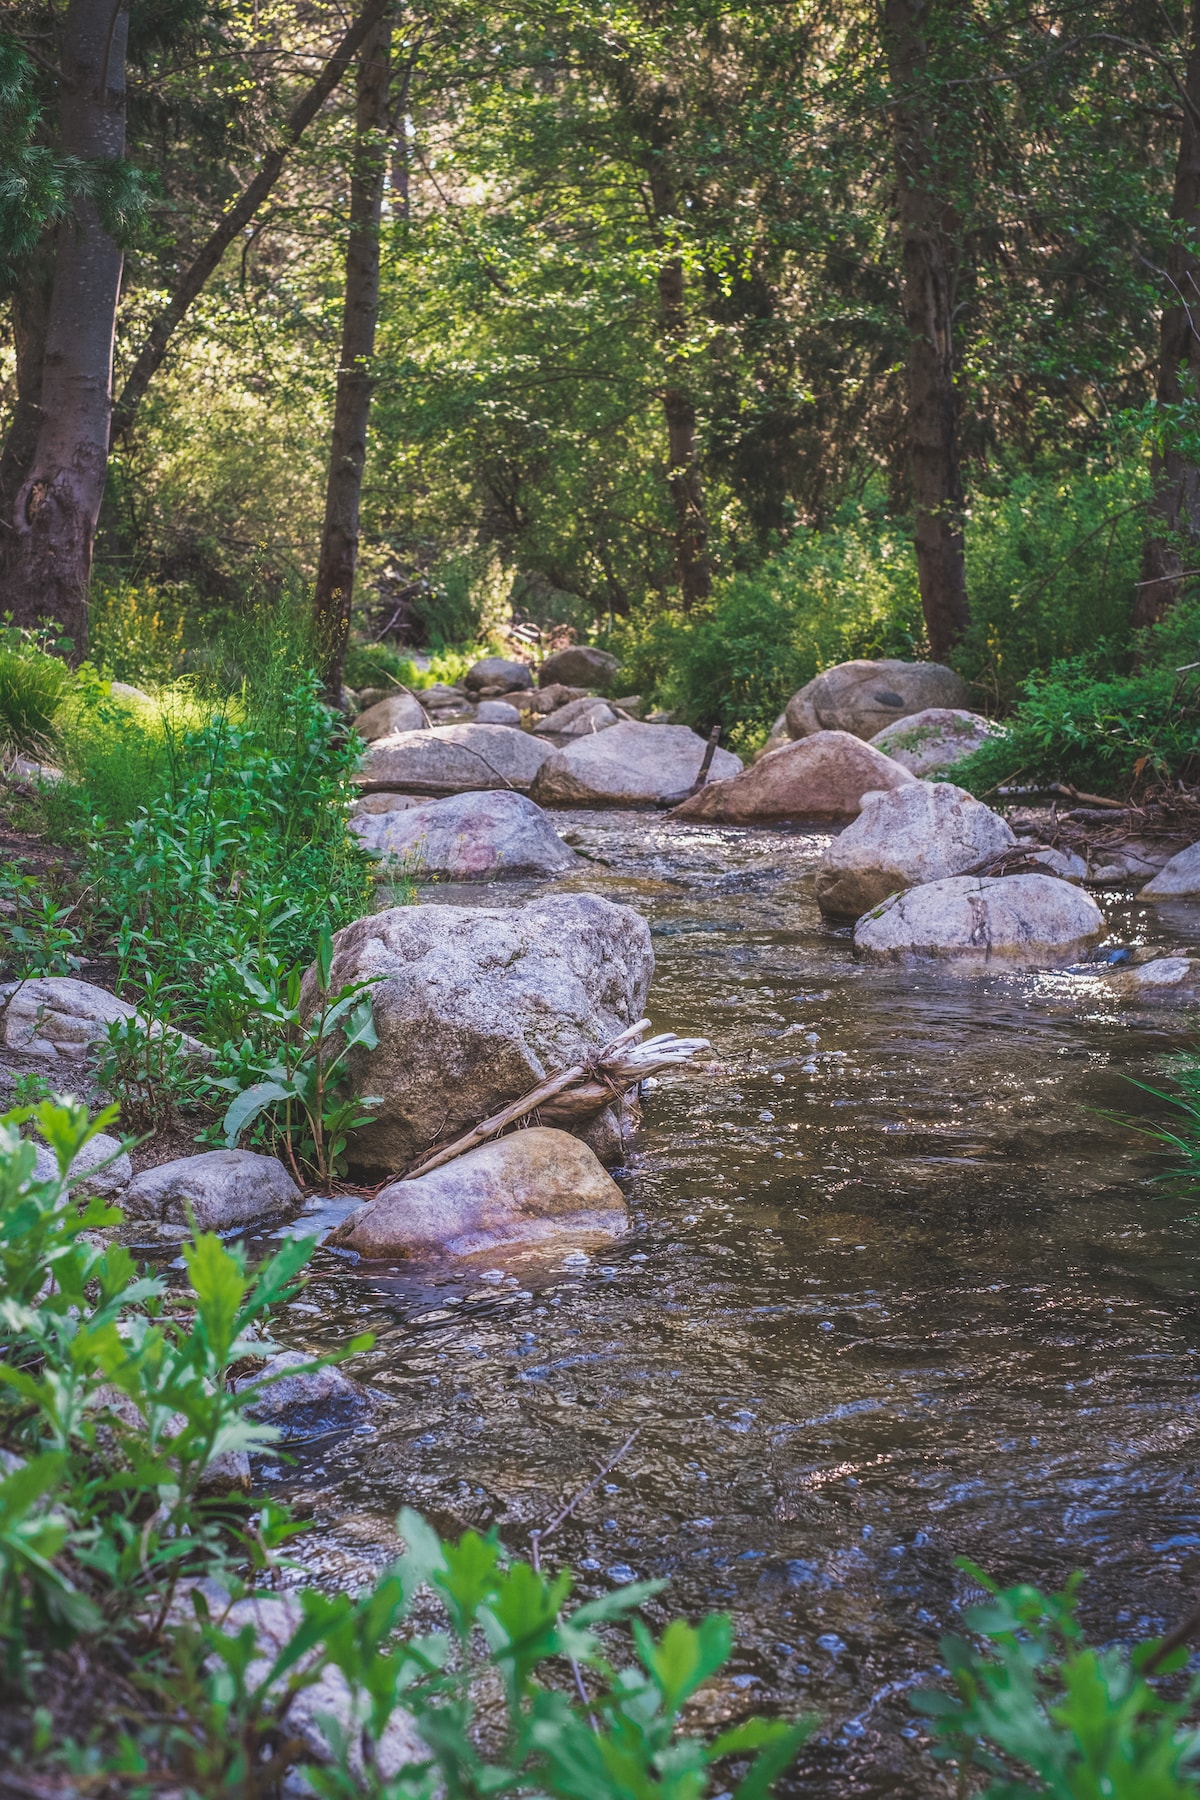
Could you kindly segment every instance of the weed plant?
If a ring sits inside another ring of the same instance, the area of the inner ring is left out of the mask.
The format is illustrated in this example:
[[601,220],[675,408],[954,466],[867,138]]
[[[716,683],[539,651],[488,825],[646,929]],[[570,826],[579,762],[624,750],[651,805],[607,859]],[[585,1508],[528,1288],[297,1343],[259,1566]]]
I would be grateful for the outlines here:
[[0,760],[21,754],[33,758],[46,758],[55,743],[57,716],[72,682],[70,672],[58,651],[66,647],[46,634],[14,626],[9,614],[0,625]]

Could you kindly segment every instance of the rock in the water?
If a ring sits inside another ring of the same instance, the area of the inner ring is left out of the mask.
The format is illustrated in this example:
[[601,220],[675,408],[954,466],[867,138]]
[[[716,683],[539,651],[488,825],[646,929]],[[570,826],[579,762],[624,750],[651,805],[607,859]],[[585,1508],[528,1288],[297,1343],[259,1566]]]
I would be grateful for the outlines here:
[[586,696],[556,709],[542,718],[534,728],[538,734],[565,737],[585,736],[614,726],[619,722],[616,714],[606,701],[594,696]]
[[798,739],[823,730],[842,730],[868,741],[888,725],[927,709],[966,709],[969,698],[965,682],[953,671],[938,663],[913,663],[892,659],[872,660],[860,659],[836,665],[814,678],[787,703],[786,716],[790,735]]
[[489,687],[501,688],[506,691],[533,687],[533,674],[528,666],[516,661],[499,657],[488,657],[475,662],[463,678],[463,685],[469,690],[477,690]]
[[413,879],[486,880],[504,876],[557,876],[579,860],[558,836],[546,814],[525,796],[505,790],[471,792],[425,803],[409,809],[355,815],[350,826],[361,842],[386,860],[399,862]]
[[335,935],[332,987],[380,973],[386,978],[371,989],[378,1048],[352,1053],[352,1081],[356,1094],[382,1096],[382,1105],[350,1141],[356,1164],[400,1172],[435,1141],[452,1139],[558,1070],[569,1068],[642,1016],[653,968],[649,928],[640,914],[588,893],[540,898],[522,907],[403,906],[365,917]]
[[528,793],[542,764],[556,753],[539,737],[501,725],[462,723],[427,731],[405,732],[375,743],[367,754],[359,782],[366,792],[392,789],[439,796],[483,789],[509,789]]
[[[69,1187],[104,1198],[118,1195],[128,1186],[132,1178],[132,1166],[130,1158],[117,1139],[101,1133],[89,1140],[73,1160],[69,1177]],[[36,1148],[38,1178],[42,1180],[58,1179],[58,1165],[53,1152],[41,1143]],[[106,1162],[109,1166],[98,1171],[98,1165]]]
[[1200,896],[1200,842],[1184,849],[1171,858],[1147,884],[1141,888],[1141,897],[1153,900]]
[[925,777],[949,768],[973,753],[989,740],[1006,735],[1003,727],[981,715],[955,708],[928,707],[884,728],[869,740],[874,746],[919,777]]
[[245,1150],[218,1150],[157,1165],[136,1176],[125,1191],[122,1206],[130,1217],[186,1225],[189,1207],[201,1229],[221,1231],[257,1222],[298,1206],[301,1196],[295,1182],[278,1159]]
[[333,1240],[367,1256],[468,1255],[516,1244],[542,1243],[566,1232],[619,1235],[627,1226],[623,1194],[588,1147],[564,1131],[534,1126],[486,1144],[417,1179],[393,1183],[346,1221]]
[[517,707],[502,699],[484,699],[477,706],[475,715],[477,723],[513,727],[519,727],[521,723],[521,714]]
[[576,700],[597,698],[585,689],[560,683],[554,683],[521,696],[520,704],[533,714],[546,715]]
[[334,1366],[305,1371],[309,1359],[297,1351],[282,1351],[266,1361],[256,1373],[237,1384],[239,1389],[264,1381],[261,1395],[245,1409],[254,1420],[277,1427],[284,1437],[306,1436],[356,1425],[372,1411],[372,1401],[367,1389]]
[[957,787],[915,780],[888,792],[869,793],[864,799],[859,817],[825,848],[816,876],[816,894],[821,911],[828,916],[857,918],[897,890],[976,870],[1016,844],[1013,832],[999,815]]
[[1062,851],[1050,846],[1039,846],[1026,851],[1026,860],[1037,863],[1058,878],[1077,884],[1086,880],[1088,875],[1087,863],[1072,851]]
[[403,732],[429,729],[430,721],[424,709],[412,695],[405,691],[386,697],[359,714],[354,723],[354,728],[365,741],[372,742]]
[[675,810],[675,816],[687,819],[706,819],[729,824],[748,824],[787,819],[836,820],[855,817],[866,793],[915,784],[915,777],[866,743],[846,732],[828,731],[782,746],[733,778],[711,782]]
[[854,935],[855,947],[867,955],[894,960],[921,958],[952,959],[962,965],[1052,967],[1078,960],[1100,941],[1106,926],[1097,904],[1083,890],[1046,874],[1027,874],[1004,877],[960,876],[913,888],[890,898],[858,921]]
[[[658,726],[628,721],[582,737],[552,753],[539,772],[532,795],[541,804],[616,806],[641,806],[665,802],[684,794],[698,777],[707,743],[686,726]],[[736,755],[717,749],[709,772],[714,780],[740,772],[742,765]]]
[[558,683],[582,687],[609,686],[619,667],[619,659],[610,653],[588,645],[574,645],[554,653],[542,663],[538,672],[538,687],[545,688]]

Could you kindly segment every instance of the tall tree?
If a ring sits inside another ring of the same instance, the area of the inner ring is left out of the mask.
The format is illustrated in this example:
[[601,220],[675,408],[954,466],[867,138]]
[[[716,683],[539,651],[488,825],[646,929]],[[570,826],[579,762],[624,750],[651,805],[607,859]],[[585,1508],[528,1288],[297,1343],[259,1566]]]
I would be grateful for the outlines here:
[[[1187,561],[1192,564],[1200,550],[1200,475],[1195,446],[1200,397],[1200,187],[1200,0],[1191,0],[1186,75],[1178,93],[1183,107],[1171,210],[1172,234],[1165,261],[1166,291],[1161,318],[1156,398],[1162,415],[1151,467],[1152,486],[1140,582],[1136,591],[1133,616],[1135,625],[1150,625],[1162,619],[1178,599]],[[1190,426],[1184,422],[1184,409],[1192,411]]]
[[[58,227],[43,359],[40,422],[30,468],[17,494],[12,516],[0,542],[0,607],[24,625],[53,620],[72,638],[77,656],[85,653],[87,637],[87,593],[96,525],[105,483],[111,418],[113,348],[123,253],[103,220],[95,193],[82,186],[71,213]],[[62,151],[86,166],[118,163],[124,152],[128,0],[71,0],[64,25],[59,76],[59,134]]]
[[357,65],[355,126],[341,342],[327,483],[324,526],[314,599],[314,617],[327,695],[334,705],[340,698],[359,542],[359,517],[372,387],[371,369],[379,307],[381,210],[389,157],[391,21],[386,12],[364,37]]
[[901,296],[907,336],[907,444],[915,522],[915,548],[922,608],[933,657],[944,660],[965,631],[969,620],[963,534],[964,498],[959,456],[954,348],[957,260],[953,212],[938,177],[933,113],[929,96],[929,27],[932,0],[884,0],[883,23],[891,88],[891,118],[901,250]]

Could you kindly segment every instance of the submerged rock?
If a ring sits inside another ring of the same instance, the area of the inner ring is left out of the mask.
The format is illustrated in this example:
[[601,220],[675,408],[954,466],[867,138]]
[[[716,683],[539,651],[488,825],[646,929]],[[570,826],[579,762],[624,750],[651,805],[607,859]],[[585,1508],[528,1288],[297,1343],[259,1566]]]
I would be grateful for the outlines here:
[[791,819],[836,820],[855,817],[866,793],[915,785],[914,776],[853,735],[840,731],[826,731],[776,749],[731,779],[712,781],[676,809],[674,817],[741,824]]
[[398,734],[376,742],[368,752],[358,781],[365,791],[396,790],[442,795],[485,789],[507,789],[528,793],[541,766],[556,752],[540,738],[507,726],[472,722]]
[[857,659],[831,667],[808,683],[787,703],[786,716],[790,736],[798,739],[823,730],[842,730],[867,741],[890,724],[928,709],[966,709],[969,697],[965,682],[952,670],[933,662],[912,663],[894,659]]
[[553,876],[563,872],[578,862],[577,855],[562,842],[545,813],[525,796],[502,789],[457,795],[408,808],[355,815],[350,826],[361,842],[389,862],[399,862],[413,879],[487,880],[507,876]]
[[[628,720],[583,737],[550,754],[540,770],[531,793],[540,804],[618,806],[643,806],[669,801],[685,793],[698,777],[707,742],[685,726],[653,725]],[[739,758],[718,748],[709,770],[714,779],[737,773],[743,767]]]
[[928,707],[878,731],[869,742],[921,778],[949,768],[972,754],[988,741],[1006,735],[1003,727],[981,715],[953,707]]
[[546,896],[521,907],[484,908],[428,904],[398,907],[358,920],[334,936],[333,988],[375,974],[385,978],[371,989],[378,1047],[353,1053],[351,1073],[355,1093],[383,1097],[371,1120],[350,1138],[354,1162],[378,1170],[401,1171],[434,1142],[453,1138],[552,1074],[581,1061],[642,1015],[654,966],[648,925],[638,913],[590,894]]
[[609,685],[620,667],[618,658],[610,653],[588,645],[574,645],[554,653],[541,664],[538,673],[538,687],[545,688],[557,684],[585,687]]
[[1179,851],[1141,889],[1141,897],[1153,900],[1200,896],[1200,842]]
[[489,657],[477,661],[467,672],[463,679],[463,684],[469,691],[495,687],[507,691],[530,688],[534,685],[532,672],[528,666],[514,660],[498,657]]
[[1054,967],[1080,959],[1102,939],[1105,928],[1104,918],[1094,900],[1081,889],[1048,875],[1029,874],[1004,877],[961,876],[937,881],[896,894],[858,921],[854,935],[855,947],[866,955],[893,960],[916,958],[952,959],[961,964]]
[[627,1225],[624,1197],[590,1149],[569,1133],[545,1127],[532,1127],[486,1144],[417,1179],[392,1183],[344,1223],[333,1240],[366,1256],[470,1255],[511,1245],[543,1243],[565,1233],[619,1235]]
[[223,1149],[167,1162],[136,1175],[125,1191],[122,1206],[129,1217],[186,1225],[190,1211],[201,1229],[219,1232],[275,1216],[300,1204],[300,1190],[279,1159],[249,1151]]
[[319,1432],[348,1428],[365,1419],[374,1406],[368,1390],[334,1365],[314,1370],[304,1368],[310,1359],[298,1351],[282,1351],[266,1361],[256,1373],[237,1384],[239,1390],[266,1381],[260,1396],[245,1409],[257,1421],[275,1426],[284,1437],[309,1436]]
[[868,793],[858,817],[826,847],[816,874],[816,895],[821,911],[828,916],[858,917],[898,890],[975,870],[1017,843],[1012,831],[1000,816],[957,787],[915,780],[888,792]]
[[371,742],[406,731],[430,729],[430,721],[422,705],[410,693],[402,692],[384,697],[357,716],[353,727],[364,740]]

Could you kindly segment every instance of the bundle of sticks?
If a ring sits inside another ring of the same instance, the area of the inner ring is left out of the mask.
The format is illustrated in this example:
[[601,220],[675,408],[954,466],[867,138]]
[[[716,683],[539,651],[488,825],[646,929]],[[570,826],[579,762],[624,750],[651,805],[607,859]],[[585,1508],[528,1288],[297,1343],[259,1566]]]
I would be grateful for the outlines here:
[[586,1060],[546,1080],[451,1143],[429,1153],[405,1173],[404,1179],[414,1179],[459,1157],[536,1111],[541,1123],[559,1125],[577,1122],[590,1116],[650,1077],[689,1062],[698,1051],[710,1048],[709,1039],[683,1038],[666,1031],[640,1042],[651,1021],[642,1018]]

